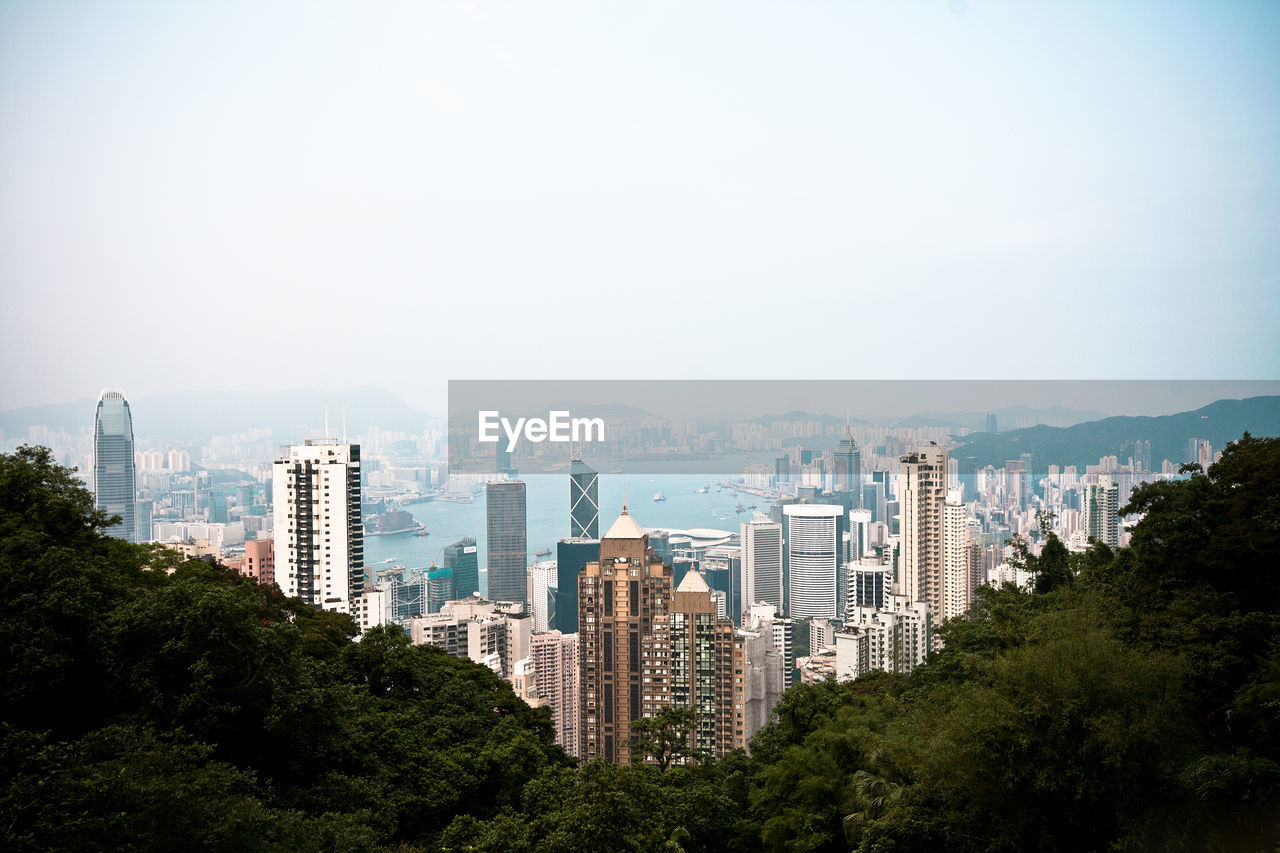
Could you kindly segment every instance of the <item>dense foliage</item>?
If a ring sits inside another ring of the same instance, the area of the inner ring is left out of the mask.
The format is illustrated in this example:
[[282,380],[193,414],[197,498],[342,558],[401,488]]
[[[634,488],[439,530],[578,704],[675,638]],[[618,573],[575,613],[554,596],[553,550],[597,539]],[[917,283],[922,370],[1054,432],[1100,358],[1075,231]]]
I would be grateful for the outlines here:
[[[943,626],[946,648],[908,677],[878,673],[844,684],[797,685],[780,700],[776,720],[754,738],[751,754],[669,767],[574,766],[550,741],[549,724],[485,669],[408,643],[399,630],[375,630],[356,643],[349,619],[318,612],[202,563],[167,566],[164,552],[105,539],[87,495],[39,449],[0,458],[0,583],[8,606],[0,613],[3,791],[0,795],[0,845],[7,849],[261,849],[514,851],[777,850],[781,851],[1274,850],[1280,831],[1280,442],[1244,436],[1204,475],[1139,488],[1126,511],[1143,515],[1130,548],[1071,554],[1052,536],[1026,564],[1037,575],[1033,591],[986,589],[969,617]],[[674,717],[646,733],[648,749],[667,754]]]

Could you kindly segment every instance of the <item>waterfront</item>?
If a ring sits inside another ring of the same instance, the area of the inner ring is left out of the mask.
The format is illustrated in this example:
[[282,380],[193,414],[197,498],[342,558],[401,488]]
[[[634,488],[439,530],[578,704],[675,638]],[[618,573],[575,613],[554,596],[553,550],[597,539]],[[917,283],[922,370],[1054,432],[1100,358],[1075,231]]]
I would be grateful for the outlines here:
[[[767,511],[770,503],[753,495],[716,490],[717,481],[693,473],[648,476],[600,474],[601,534],[605,533],[621,511],[625,492],[629,512],[644,528],[710,528],[736,532],[741,522],[751,519],[754,511],[736,512],[737,503]],[[430,530],[430,535],[418,537],[408,533],[367,538],[365,542],[366,565],[376,570],[398,564],[417,569],[437,563],[442,549],[466,535],[477,539],[482,588],[487,588],[485,534],[486,518],[485,501],[482,493],[471,503],[428,502],[404,507]],[[521,478],[527,483],[527,555],[532,563],[537,551],[551,547],[554,554],[542,559],[554,559],[555,542],[569,535],[569,481],[567,475],[537,474]],[[667,500],[653,501],[653,495],[661,490]],[[696,491],[708,482],[711,488],[703,494]]]

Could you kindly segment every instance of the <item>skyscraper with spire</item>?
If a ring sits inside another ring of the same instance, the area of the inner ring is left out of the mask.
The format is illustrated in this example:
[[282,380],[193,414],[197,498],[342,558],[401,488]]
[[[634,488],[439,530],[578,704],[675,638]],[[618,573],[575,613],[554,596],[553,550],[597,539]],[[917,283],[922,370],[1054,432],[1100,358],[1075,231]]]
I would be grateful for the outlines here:
[[860,453],[852,436],[850,420],[846,416],[846,424],[844,433],[835,446],[833,453],[834,457],[833,476],[833,490],[839,492],[854,492],[854,509],[861,504],[861,464]]
[[121,521],[106,528],[104,533],[133,543],[137,538],[135,511],[136,490],[134,456],[134,439],[130,407],[122,392],[117,390],[104,390],[100,396],[95,414],[93,480],[96,507],[111,516],[118,516]]

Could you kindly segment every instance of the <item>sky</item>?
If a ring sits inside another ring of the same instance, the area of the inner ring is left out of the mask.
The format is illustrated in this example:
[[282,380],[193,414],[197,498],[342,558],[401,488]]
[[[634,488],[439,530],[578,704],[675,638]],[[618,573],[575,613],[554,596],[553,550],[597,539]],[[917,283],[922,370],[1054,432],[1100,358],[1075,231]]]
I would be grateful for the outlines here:
[[136,396],[184,390],[385,387],[423,410],[442,411],[447,379],[688,378],[1008,378],[1273,379],[1280,371],[1280,4],[1269,2],[743,2],[11,2],[0,2],[0,409],[92,397],[106,385]]

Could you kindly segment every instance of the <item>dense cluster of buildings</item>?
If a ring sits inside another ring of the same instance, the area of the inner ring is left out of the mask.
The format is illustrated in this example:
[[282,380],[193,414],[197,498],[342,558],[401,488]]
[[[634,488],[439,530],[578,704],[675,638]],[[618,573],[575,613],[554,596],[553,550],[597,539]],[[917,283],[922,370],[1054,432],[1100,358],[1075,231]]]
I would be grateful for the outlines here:
[[[553,559],[528,559],[526,487],[507,458],[476,486],[484,490],[487,587],[483,598],[477,540],[466,537],[443,548],[437,563],[418,571],[370,568],[365,561],[367,465],[358,443],[326,437],[280,448],[259,479],[267,490],[215,495],[185,450],[135,452],[130,407],[120,392],[103,392],[95,421],[91,479],[99,507],[120,519],[109,532],[132,541],[169,541],[191,556],[209,556],[318,607],[349,614],[363,631],[382,624],[399,624],[415,644],[431,645],[491,668],[531,704],[547,706],[560,744],[572,755],[623,763],[656,759],[637,749],[636,724],[670,707],[690,712],[689,752],[718,756],[747,746],[793,680],[851,679],[873,670],[911,672],[936,645],[935,625],[965,615],[982,584],[1029,583],[1027,572],[1013,557],[1009,539],[1021,536],[1034,553],[1051,531],[1076,551],[1099,541],[1115,548],[1127,539],[1119,512],[1138,483],[1177,473],[1167,460],[1153,473],[1149,442],[1137,441],[1128,460],[1106,457],[1086,467],[1048,465],[1038,477],[1027,454],[997,468],[954,456],[936,439],[901,447],[901,436],[885,435],[872,451],[863,451],[849,425],[827,452],[791,447],[770,467],[751,467],[734,488],[771,497],[770,504],[730,531],[645,529],[626,507],[601,536],[598,472],[577,457],[569,465],[568,535],[558,541]],[[768,432],[735,432],[734,442],[777,448],[788,427],[775,423]],[[1207,466],[1215,457],[1207,441],[1191,440],[1188,458]]]

